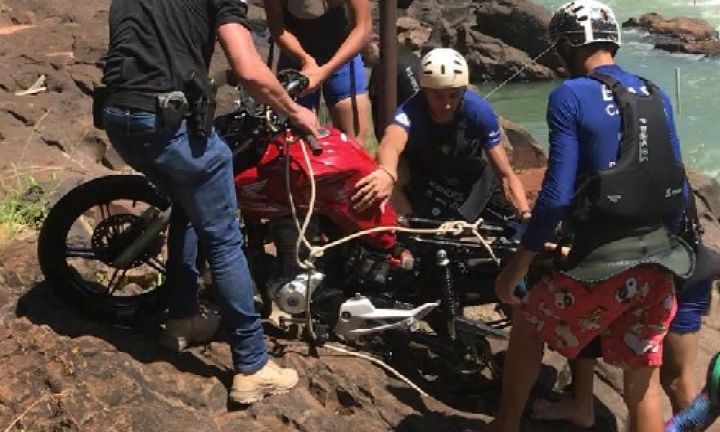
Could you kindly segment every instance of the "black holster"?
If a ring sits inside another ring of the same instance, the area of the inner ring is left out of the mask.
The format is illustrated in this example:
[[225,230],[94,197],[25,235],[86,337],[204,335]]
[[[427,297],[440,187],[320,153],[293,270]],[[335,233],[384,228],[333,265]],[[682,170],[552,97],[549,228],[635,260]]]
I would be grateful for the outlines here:
[[105,103],[107,99],[109,92],[108,87],[102,86],[96,86],[93,90],[93,100],[92,109],[93,121],[94,127],[101,130],[105,129],[103,122],[104,110]]
[[190,79],[186,81],[184,91],[188,101],[189,109],[188,125],[191,135],[195,137],[202,138],[208,137],[211,132],[216,107],[215,90],[208,79],[204,78],[193,72]]

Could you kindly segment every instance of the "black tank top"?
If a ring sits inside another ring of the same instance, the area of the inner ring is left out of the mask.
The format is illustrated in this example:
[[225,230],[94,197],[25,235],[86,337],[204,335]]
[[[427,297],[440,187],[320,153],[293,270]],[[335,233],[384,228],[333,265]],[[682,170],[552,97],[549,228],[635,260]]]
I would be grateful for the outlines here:
[[288,30],[297,37],[303,48],[307,52],[317,60],[319,64],[324,63],[332,57],[347,37],[350,30],[350,22],[347,15],[346,7],[344,5],[329,9],[326,13],[316,18],[308,19],[302,19],[295,17],[285,6],[284,11],[285,25]]

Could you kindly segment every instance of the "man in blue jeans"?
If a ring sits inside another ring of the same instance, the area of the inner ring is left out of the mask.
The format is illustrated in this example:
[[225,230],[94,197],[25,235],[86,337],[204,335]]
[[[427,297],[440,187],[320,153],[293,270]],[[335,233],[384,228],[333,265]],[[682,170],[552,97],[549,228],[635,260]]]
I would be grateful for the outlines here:
[[[109,16],[110,40],[102,82],[109,88],[102,119],[110,141],[127,163],[145,174],[169,194],[174,204],[168,239],[169,319],[160,339],[163,345],[180,350],[189,344],[207,342],[217,329],[218,319],[199,310],[196,284],[198,273],[196,263],[198,241],[206,249],[219,299],[221,315],[228,330],[235,372],[230,400],[247,405],[268,395],[286,393],[298,383],[298,375],[294,370],[279,367],[268,359],[260,318],[254,307],[253,290],[247,262],[241,248],[243,241],[236,216],[238,210],[233,180],[232,155],[229,148],[203,120],[203,116],[211,118],[212,113],[193,104],[199,87],[190,85],[193,76],[200,88],[207,87],[208,68],[217,36],[222,45],[234,74],[254,97],[286,115],[302,130],[316,135],[317,119],[313,113],[295,103],[283,89],[257,52],[246,24],[246,5],[244,0],[153,1],[128,0],[112,2]],[[206,101],[213,95],[202,93]]]

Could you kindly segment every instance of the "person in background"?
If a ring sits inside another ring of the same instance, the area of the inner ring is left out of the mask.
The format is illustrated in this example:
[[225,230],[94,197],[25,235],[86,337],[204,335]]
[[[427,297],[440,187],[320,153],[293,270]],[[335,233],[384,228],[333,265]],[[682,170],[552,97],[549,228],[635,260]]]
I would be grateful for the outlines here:
[[333,124],[351,137],[364,144],[370,130],[370,103],[367,91],[367,81],[361,58],[359,54],[367,44],[371,35],[371,6],[369,0],[263,0],[270,30],[274,40],[282,50],[278,63],[278,70],[289,68],[298,69],[309,78],[310,84],[299,103],[318,111],[321,91],[331,116]]
[[[415,54],[404,45],[398,44],[397,49],[396,100],[399,106],[413,95],[420,90],[419,81],[419,77],[421,72],[420,57]],[[372,117],[375,134],[378,138],[382,138],[382,121],[379,117],[380,91],[378,74],[379,76],[380,53],[379,38],[378,34],[373,34],[372,38],[362,53],[362,57],[365,65],[371,68],[371,73],[369,83],[369,94],[372,110]]]

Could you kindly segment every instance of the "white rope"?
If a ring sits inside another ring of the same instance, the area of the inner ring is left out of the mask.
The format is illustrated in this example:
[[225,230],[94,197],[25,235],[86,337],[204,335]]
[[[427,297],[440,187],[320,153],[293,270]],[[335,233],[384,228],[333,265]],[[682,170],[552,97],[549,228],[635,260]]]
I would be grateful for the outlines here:
[[382,361],[376,358],[366,354],[350,350],[340,346],[335,346],[335,345],[326,343],[322,346],[343,354],[364,359],[381,367],[405,383],[422,396],[430,398],[430,396],[408,378],[394,368]]
[[[314,210],[316,195],[316,187],[313,168],[307,150],[303,144],[301,147],[310,181],[310,200],[307,214],[301,228],[289,185],[289,161],[286,161],[286,184],[292,213],[299,231],[296,253],[296,259],[301,268],[307,269],[314,268],[312,264],[316,259],[324,255],[325,251],[360,237],[377,232],[402,232],[420,234],[436,234],[443,235],[447,234],[460,235],[467,229],[471,231],[485,248],[492,259],[499,264],[499,260],[488,243],[479,232],[479,226],[484,222],[481,218],[472,223],[461,220],[443,222],[438,228],[413,228],[398,226],[380,226],[350,234],[337,240],[321,246],[312,246],[305,236],[309,222]],[[301,243],[310,250],[308,259],[302,262],[299,256],[299,247]]]
[[555,47],[557,42],[555,42],[549,47],[534,58],[529,62],[525,64],[525,65],[509,78],[507,79],[486,95],[485,94],[485,98],[488,99],[494,94],[502,88],[509,83],[521,73],[531,65],[537,63],[537,60]]

